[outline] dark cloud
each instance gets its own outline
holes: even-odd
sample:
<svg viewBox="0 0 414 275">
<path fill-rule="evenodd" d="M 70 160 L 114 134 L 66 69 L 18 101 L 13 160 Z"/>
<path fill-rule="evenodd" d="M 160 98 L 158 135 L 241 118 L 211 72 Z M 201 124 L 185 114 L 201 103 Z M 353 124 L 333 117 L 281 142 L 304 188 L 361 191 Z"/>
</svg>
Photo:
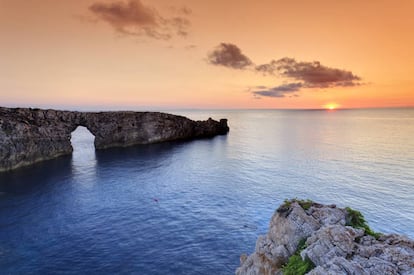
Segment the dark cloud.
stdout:
<svg viewBox="0 0 414 275">
<path fill-rule="evenodd" d="M 310 88 L 348 87 L 351 86 L 362 85 L 358 82 L 362 79 L 350 71 L 324 66 L 319 61 L 307 62 L 299 62 L 292 58 L 287 57 L 277 60 L 273 60 L 267 64 L 259 65 L 255 67 L 255 70 L 262 73 L 274 75 L 276 74 L 297 80 L 303 81 L 303 87 Z"/>
<path fill-rule="evenodd" d="M 188 15 L 192 12 L 187 9 L 182 10 L 183 16 L 177 16 L 170 18 L 166 18 L 159 15 L 156 9 L 145 5 L 139 0 L 130 0 L 127 2 L 117 1 L 108 3 L 98 2 L 93 3 L 89 8 L 89 10 L 97 19 L 109 23 L 118 33 L 137 36 L 145 35 L 152 38 L 169 40 L 173 35 L 184 36 L 188 35 L 188 29 L 190 25 L 190 21 L 184 16 Z"/>
<path fill-rule="evenodd" d="M 299 91 L 303 86 L 303 84 L 299 82 L 295 83 L 291 83 L 285 84 L 271 88 L 270 89 L 265 87 L 266 86 L 258 86 L 256 87 L 261 90 L 253 90 L 252 93 L 256 96 L 275 97 L 280 98 L 288 96 L 286 95 L 294 96 L 298 96 L 295 93 Z"/>
<path fill-rule="evenodd" d="M 282 75 L 299 80 L 303 80 L 307 85 L 309 87 L 319 87 L 323 88 L 337 86 L 344 86 L 342 87 L 359 85 L 360 77 L 355 75 L 350 71 L 340 69 L 332 68 L 322 65 L 321 65 L 319 61 L 307 62 L 298 62 L 292 58 L 285 58 L 278 60 L 278 69 L 281 75 Z"/>
<path fill-rule="evenodd" d="M 257 65 L 255 68 L 256 71 L 264 74 L 265 75 L 275 75 L 276 72 L 277 74 L 277 67 L 275 59 L 270 62 L 265 64 Z"/>
<path fill-rule="evenodd" d="M 210 64 L 223 66 L 235 69 L 245 69 L 253 64 L 249 58 L 241 52 L 241 51 L 236 45 L 229 43 L 221 43 L 215 50 L 211 52 L 208 56 L 208 61 Z"/>
<path fill-rule="evenodd" d="M 291 97 L 297 97 L 299 91 L 305 88 L 319 88 L 348 87 L 362 85 L 361 78 L 350 71 L 325 66 L 318 61 L 309 62 L 297 61 L 293 58 L 285 57 L 277 60 L 273 60 L 268 63 L 256 65 L 245 55 L 244 55 L 239 47 L 233 44 L 227 43 L 221 43 L 215 50 L 208 55 L 208 60 L 210 64 L 223 66 L 235 69 L 247 69 L 267 75 L 291 79 L 295 80 L 296 82 L 285 84 L 271 88 L 260 86 L 255 87 L 251 92 L 257 97 L 263 96 L 268 97 L 275 97 L 279 98 L 288 96 Z"/>
</svg>

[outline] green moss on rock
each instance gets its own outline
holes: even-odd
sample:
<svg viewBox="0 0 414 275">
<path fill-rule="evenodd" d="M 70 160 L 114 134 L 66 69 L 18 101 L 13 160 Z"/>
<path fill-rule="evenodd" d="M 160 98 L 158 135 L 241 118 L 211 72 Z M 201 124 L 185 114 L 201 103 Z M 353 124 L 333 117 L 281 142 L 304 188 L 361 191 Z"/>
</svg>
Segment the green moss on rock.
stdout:
<svg viewBox="0 0 414 275">
<path fill-rule="evenodd" d="M 351 226 L 355 228 L 362 229 L 364 229 L 365 233 L 366 234 L 374 237 L 377 239 L 379 238 L 380 234 L 373 231 L 368 225 L 362 213 L 349 207 L 346 207 L 345 210 L 347 211 L 346 224 L 347 226 Z"/>
<path fill-rule="evenodd" d="M 305 249 L 306 248 L 305 239 L 302 239 L 299 243 L 296 251 L 291 257 L 290 256 L 288 261 L 282 268 L 283 274 L 286 275 L 301 275 L 305 274 L 311 270 L 315 267 L 314 263 L 308 258 L 307 257 L 304 261 L 300 255 L 301 251 Z"/>
<path fill-rule="evenodd" d="M 280 207 L 290 207 L 293 202 L 297 202 L 304 210 L 308 210 L 314 203 L 313 201 L 308 199 L 305 200 L 301 199 L 295 198 L 290 200 L 286 199 L 284 200 L 284 204 Z"/>
</svg>

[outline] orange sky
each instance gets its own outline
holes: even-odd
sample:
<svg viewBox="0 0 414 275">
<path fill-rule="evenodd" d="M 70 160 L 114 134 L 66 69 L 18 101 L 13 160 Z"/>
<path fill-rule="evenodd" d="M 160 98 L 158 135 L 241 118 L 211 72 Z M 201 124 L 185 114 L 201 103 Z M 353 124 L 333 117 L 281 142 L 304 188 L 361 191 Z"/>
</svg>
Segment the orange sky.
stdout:
<svg viewBox="0 0 414 275">
<path fill-rule="evenodd" d="M 335 103 L 343 108 L 401 106 L 414 106 L 414 15 L 414 0 L 391 1 L 373 0 L 361 1 L 299 0 L 287 1 L 265 0 L 211 0 L 207 1 L 177 0 L 0 0 L 0 106 L 24 106 L 80 109 L 85 108 L 152 109 L 161 108 L 320 108 L 329 103 Z M 221 64 L 212 64 L 209 55 L 222 43 L 234 45 L 252 64 L 241 69 Z M 264 74 L 257 71 L 255 66 L 286 57 L 296 59 L 294 72 L 287 73 L 279 70 L 272 74 Z M 313 61 L 319 61 L 325 73 L 352 74 L 353 80 L 340 78 L 331 82 L 317 82 L 308 79 L 314 72 Z M 309 71 L 301 71 L 298 64 L 307 64 Z M 295 84 L 296 89 L 285 90 Z M 262 91 L 272 91 L 270 96 Z"/>
</svg>

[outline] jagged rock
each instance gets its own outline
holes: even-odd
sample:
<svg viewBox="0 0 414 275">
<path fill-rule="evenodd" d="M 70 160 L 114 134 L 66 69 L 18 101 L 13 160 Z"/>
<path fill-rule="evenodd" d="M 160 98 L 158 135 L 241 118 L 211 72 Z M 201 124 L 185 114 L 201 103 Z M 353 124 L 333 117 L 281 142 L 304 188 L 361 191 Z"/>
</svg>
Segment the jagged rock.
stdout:
<svg viewBox="0 0 414 275">
<path fill-rule="evenodd" d="M 267 235 L 258 237 L 255 253 L 247 257 L 241 267 L 237 269 L 236 274 L 277 274 L 282 266 L 295 251 L 301 239 L 308 237 L 321 226 L 318 221 L 310 215 L 306 214 L 305 210 L 295 201 L 290 205 L 285 207 L 282 205 L 272 217 Z"/>
<path fill-rule="evenodd" d="M 300 200 L 292 200 L 282 205 L 272 217 L 267 235 L 261 236 L 257 240 L 255 252 L 249 256 L 243 255 L 241 259 L 241 265 L 236 271 L 237 275 L 250 274 L 283 274 L 282 267 L 296 251 L 300 240 L 306 238 L 306 248 L 299 254 L 304 259 L 310 259 L 316 267 L 307 273 L 312 275 L 343 274 L 414 274 L 414 242 L 406 237 L 398 235 L 380 235 L 378 239 L 365 234 L 364 229 L 358 229 L 346 225 L 348 213 L 345 209 L 338 208 L 334 205 L 324 205 L 313 203 L 306 210 L 302 208 Z"/>
<path fill-rule="evenodd" d="M 309 210 L 309 214 L 313 217 L 318 220 L 318 222 L 322 225 L 329 225 L 338 224 L 345 225 L 345 219 L 346 213 L 347 212 L 342 209 L 336 208 L 336 206 L 334 205 L 325 206 L 323 205 L 314 203 L 310 209 Z"/>
<path fill-rule="evenodd" d="M 345 227 L 341 225 L 330 225 L 324 227 L 317 231 L 306 240 L 307 248 L 303 251 L 301 253 L 302 258 L 307 257 L 317 266 L 326 264 L 330 259 L 337 257 L 342 257 L 344 258 L 353 253 L 355 243 L 355 239 L 364 235 L 364 231 L 360 229 L 355 229 L 351 227 Z"/>
<path fill-rule="evenodd" d="M 85 126 L 95 137 L 95 149 L 103 149 L 113 147 L 124 147 L 133 145 L 155 143 L 167 141 L 212 137 L 216 135 L 226 134 L 229 130 L 226 119 L 222 119 L 218 122 L 210 118 L 206 121 L 194 121 L 184 117 L 164 113 L 152 112 L 77 112 L 21 108 L 6 108 L 0 107 L 0 171 L 8 170 L 71 153 L 73 149 L 70 142 L 71 134 L 78 126 Z"/>
</svg>

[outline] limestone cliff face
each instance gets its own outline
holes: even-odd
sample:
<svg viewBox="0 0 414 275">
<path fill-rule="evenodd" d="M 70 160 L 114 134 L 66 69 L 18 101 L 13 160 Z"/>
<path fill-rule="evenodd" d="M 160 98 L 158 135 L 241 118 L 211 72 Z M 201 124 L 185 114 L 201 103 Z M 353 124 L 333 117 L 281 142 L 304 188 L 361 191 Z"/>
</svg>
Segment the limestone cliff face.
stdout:
<svg viewBox="0 0 414 275">
<path fill-rule="evenodd" d="M 211 119 L 204 121 L 194 121 L 184 117 L 164 113 L 152 112 L 80 112 L 19 108 L 6 108 L 0 107 L 0 172 L 31 164 L 40 161 L 54 158 L 63 155 L 70 154 L 73 150 L 70 142 L 71 134 L 78 126 L 85 126 L 95 137 L 95 149 L 101 149 L 115 147 L 124 147 L 133 145 L 154 143 L 168 141 L 211 137 L 218 135 L 226 134 L 229 130 L 226 119 L 215 121 Z"/>
<path fill-rule="evenodd" d="M 288 262 L 289 257 L 294 254 L 301 240 L 306 240 L 306 247 L 300 253 L 300 257 L 311 260 L 315 267 L 306 274 L 314 275 L 337 274 L 414 274 L 414 241 L 399 235 L 380 235 L 377 239 L 365 233 L 363 229 L 358 229 L 345 225 L 349 215 L 346 209 L 338 208 L 334 205 L 324 205 L 313 203 L 305 210 L 296 200 L 281 206 L 273 215 L 267 235 L 259 237 L 256 244 L 255 252 L 249 256 L 241 255 L 241 266 L 236 270 L 236 275 L 283 274 L 282 266 Z"/>
<path fill-rule="evenodd" d="M 81 118 L 80 125 L 87 127 L 95 136 L 95 145 L 96 149 L 102 149 L 112 147 L 124 147 L 139 144 L 146 144 L 167 141 L 211 137 L 222 134 L 226 134 L 229 130 L 227 124 L 227 120 L 223 119 L 219 122 L 209 119 L 206 121 L 194 121 L 184 117 L 164 113 L 152 112 L 103 112 L 99 113 L 82 113 Z"/>
</svg>

